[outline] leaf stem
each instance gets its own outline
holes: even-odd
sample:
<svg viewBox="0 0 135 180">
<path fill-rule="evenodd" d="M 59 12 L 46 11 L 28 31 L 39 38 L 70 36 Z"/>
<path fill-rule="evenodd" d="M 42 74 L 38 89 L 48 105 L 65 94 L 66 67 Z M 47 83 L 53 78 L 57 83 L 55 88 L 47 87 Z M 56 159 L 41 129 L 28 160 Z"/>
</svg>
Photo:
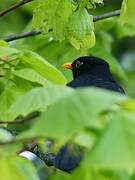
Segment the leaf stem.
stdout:
<svg viewBox="0 0 135 180">
<path fill-rule="evenodd" d="M 10 35 L 4 38 L 5 41 L 10 42 L 11 41 L 20 39 L 28 37 L 35 36 L 41 34 L 41 32 L 39 31 L 32 31 L 30 32 L 25 32 L 20 34 L 16 34 Z"/>
</svg>

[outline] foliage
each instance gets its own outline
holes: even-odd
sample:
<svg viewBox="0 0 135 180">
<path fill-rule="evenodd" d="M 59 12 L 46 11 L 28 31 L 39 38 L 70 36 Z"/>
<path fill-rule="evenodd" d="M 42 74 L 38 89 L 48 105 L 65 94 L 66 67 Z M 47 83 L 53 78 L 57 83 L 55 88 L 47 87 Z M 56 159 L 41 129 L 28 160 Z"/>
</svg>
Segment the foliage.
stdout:
<svg viewBox="0 0 135 180">
<path fill-rule="evenodd" d="M 42 174 L 39 173 L 40 166 L 36 167 L 28 160 L 19 156 L 19 152 L 23 150 L 26 144 L 35 140 L 46 153 L 48 147 L 43 145 L 45 140 L 51 139 L 53 143 L 52 152 L 57 153 L 61 146 L 66 143 L 78 145 L 84 150 L 84 159 L 79 167 L 70 174 L 48 168 L 44 164 L 45 170 L 43 173 L 43 178 L 68 180 L 77 179 L 98 179 L 96 180 L 115 179 L 121 180 L 130 179 L 134 179 L 135 159 L 135 135 L 134 131 L 135 127 L 135 92 L 133 86 L 135 85 L 134 50 L 134 46 L 128 43 L 129 40 L 134 40 L 135 32 L 135 5 L 133 0 L 124 0 L 121 2 L 121 10 L 120 17 L 107 19 L 97 22 L 93 22 L 94 17 L 93 14 L 98 15 L 101 9 L 110 9 L 111 1 L 107 7 L 102 0 L 34 0 L 25 7 L 22 8 L 22 12 L 18 11 L 14 21 L 18 22 L 18 26 L 13 27 L 15 22 L 11 21 L 11 25 L 7 29 L 6 21 L 0 20 L 3 25 L 1 32 L 6 36 L 9 31 L 21 30 L 22 26 L 28 24 L 25 30 L 30 30 L 34 28 L 42 34 L 35 37 L 27 38 L 12 43 L 8 43 L 2 40 L 0 42 L 0 161 L 1 159 L 0 169 L 1 177 L 7 180 L 14 179 L 40 179 Z M 106 59 L 110 65 L 111 70 L 115 77 L 121 81 L 127 91 L 127 96 L 101 89 L 92 87 L 80 89 L 73 89 L 66 86 L 67 80 L 71 80 L 71 75 L 65 72 L 61 67 L 62 63 L 71 60 L 83 55 L 94 55 Z M 34 112 L 39 112 L 38 117 L 27 118 Z M 4 8 L 10 3 L 6 0 Z M 124 52 L 123 47 L 127 50 L 129 45 L 129 51 Z M 23 15 L 25 15 L 29 18 L 23 19 Z M 12 16 L 9 15 L 8 23 Z M 33 20 L 30 18 L 33 13 Z M 118 57 L 122 60 L 118 62 Z M 126 81 L 129 78 L 131 82 Z"/>
</svg>

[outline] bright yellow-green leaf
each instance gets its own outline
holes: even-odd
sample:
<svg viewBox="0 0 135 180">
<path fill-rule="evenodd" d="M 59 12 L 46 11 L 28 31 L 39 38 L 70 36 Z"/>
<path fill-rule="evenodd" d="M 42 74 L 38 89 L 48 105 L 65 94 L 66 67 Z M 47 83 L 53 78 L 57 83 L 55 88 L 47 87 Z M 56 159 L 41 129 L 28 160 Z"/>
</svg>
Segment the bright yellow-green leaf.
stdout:
<svg viewBox="0 0 135 180">
<path fill-rule="evenodd" d="M 25 68 L 21 69 L 16 71 L 15 70 L 13 74 L 19 77 L 27 80 L 32 82 L 36 82 L 42 85 L 47 85 L 47 83 L 48 83 L 46 79 L 37 72 L 34 70 L 30 68 Z"/>
<path fill-rule="evenodd" d="M 10 45 L 5 41 L 3 40 L 0 40 L 0 46 L 3 46 L 6 47 Z"/>
<path fill-rule="evenodd" d="M 67 36 L 70 42 L 76 49 L 85 48 L 90 48 L 94 46 L 95 44 L 95 35 L 93 31 L 94 30 L 93 19 L 89 14 L 85 8 L 81 9 L 79 9 L 72 14 L 69 19 L 68 28 L 68 32 Z"/>
<path fill-rule="evenodd" d="M 16 157 L 12 156 L 14 157 L 2 158 L 1 156 L 0 160 L 1 164 L 0 162 L 0 170 L 1 178 L 7 180 L 38 180 L 38 177 L 34 168 L 34 167 L 29 160 L 26 159 L 21 157 Z"/>
<path fill-rule="evenodd" d="M 33 20 L 33 25 L 36 29 L 40 29 L 43 33 L 47 33 L 49 29 L 51 29 L 53 30 L 52 35 L 56 40 L 64 40 L 65 38 L 65 34 L 68 21 L 69 16 L 72 14 L 73 5 L 70 0 L 56 0 L 58 1 L 50 0 L 39 0 L 35 5 Z"/>
<path fill-rule="evenodd" d="M 121 24 L 121 28 L 124 28 L 126 36 L 127 35 L 131 35 L 131 36 L 135 35 L 135 4 L 134 0 L 123 0 L 122 5 L 120 19 L 121 17 L 121 22 L 119 22 L 123 24 Z"/>
<path fill-rule="evenodd" d="M 56 68 L 52 65 L 46 60 L 39 55 L 31 51 L 25 50 L 24 52 L 24 56 L 20 58 L 22 59 L 21 60 L 26 64 L 32 68 L 45 78 L 48 80 L 49 80 L 57 84 L 64 84 L 66 83 L 66 79 L 62 73 Z"/>
</svg>

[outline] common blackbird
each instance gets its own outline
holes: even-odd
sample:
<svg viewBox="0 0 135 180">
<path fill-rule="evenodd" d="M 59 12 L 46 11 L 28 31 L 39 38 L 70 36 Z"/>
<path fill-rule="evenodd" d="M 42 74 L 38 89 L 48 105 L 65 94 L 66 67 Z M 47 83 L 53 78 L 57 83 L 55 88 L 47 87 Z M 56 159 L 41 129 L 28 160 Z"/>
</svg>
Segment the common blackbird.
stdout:
<svg viewBox="0 0 135 180">
<path fill-rule="evenodd" d="M 93 86 L 110 90 L 120 93 L 124 94 L 124 91 L 122 87 L 114 80 L 113 76 L 110 71 L 109 64 L 104 60 L 100 58 L 92 56 L 85 56 L 77 59 L 71 63 L 65 63 L 63 66 L 68 69 L 71 69 L 72 71 L 73 76 L 73 80 L 66 85 L 69 86 L 73 88 L 84 87 Z M 83 154 L 81 151 L 77 151 L 75 156 L 71 154 L 67 144 L 66 146 L 62 147 L 59 152 L 56 156 L 54 161 L 54 165 L 55 167 L 64 171 L 70 172 L 71 171 L 79 165 L 81 160 L 83 156 Z"/>
<path fill-rule="evenodd" d="M 66 63 L 63 65 L 64 67 L 72 70 L 73 76 L 73 80 L 67 84 L 69 86 L 75 88 L 80 87 L 84 87 L 93 86 L 110 90 L 119 92 L 120 93 L 124 93 L 124 91 L 122 87 L 114 80 L 113 76 L 110 71 L 109 64 L 104 60 L 97 57 L 91 56 L 85 56 L 77 59 L 72 63 Z"/>
</svg>

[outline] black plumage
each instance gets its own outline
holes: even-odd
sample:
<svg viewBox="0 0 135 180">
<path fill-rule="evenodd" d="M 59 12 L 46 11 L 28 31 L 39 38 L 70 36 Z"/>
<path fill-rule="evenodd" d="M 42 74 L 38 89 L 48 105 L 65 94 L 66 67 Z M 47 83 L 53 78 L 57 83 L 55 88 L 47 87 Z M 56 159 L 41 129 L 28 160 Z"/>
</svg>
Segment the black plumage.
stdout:
<svg viewBox="0 0 135 180">
<path fill-rule="evenodd" d="M 110 90 L 115 91 L 120 93 L 124 93 L 124 91 L 122 87 L 114 80 L 113 76 L 110 71 L 109 64 L 105 61 L 102 59 L 96 57 L 90 56 L 84 56 L 86 57 L 81 57 L 74 61 L 72 64 L 73 80 L 67 84 L 69 86 L 74 88 L 81 87 L 86 87 L 93 86 Z"/>
<path fill-rule="evenodd" d="M 75 60 L 72 64 L 70 63 L 64 65 L 66 68 L 71 69 L 72 69 L 73 76 L 73 80 L 66 85 L 75 88 L 82 87 L 86 87 L 93 86 L 110 90 L 120 93 L 124 94 L 124 91 L 122 87 L 115 81 L 113 76 L 110 71 L 109 64 L 105 61 L 104 60 L 97 57 L 89 56 L 84 56 L 86 57 L 81 57 Z M 65 146 L 63 147 L 62 147 L 58 154 L 56 156 L 54 162 L 54 166 L 59 169 L 69 172 L 76 168 L 80 163 L 80 162 L 83 157 L 83 153 L 80 151 L 82 150 L 76 151 L 76 155 L 72 155 L 69 150 L 68 147 L 69 146 Z"/>
</svg>

